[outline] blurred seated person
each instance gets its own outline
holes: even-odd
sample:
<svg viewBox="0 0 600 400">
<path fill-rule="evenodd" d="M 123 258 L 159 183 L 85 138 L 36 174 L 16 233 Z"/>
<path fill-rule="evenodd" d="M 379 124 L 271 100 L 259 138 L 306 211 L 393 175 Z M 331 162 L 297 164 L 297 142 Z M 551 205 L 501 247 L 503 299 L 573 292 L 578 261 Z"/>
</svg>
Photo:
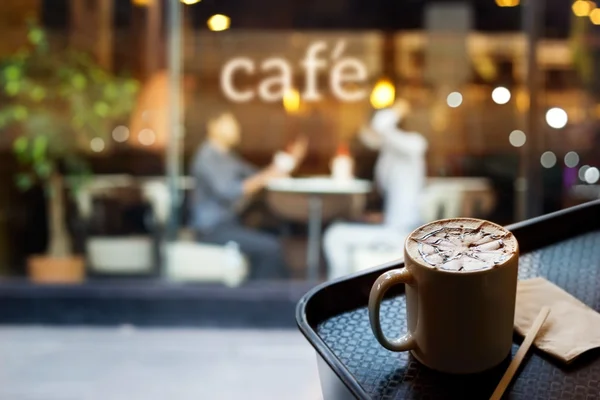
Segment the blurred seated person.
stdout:
<svg viewBox="0 0 600 400">
<path fill-rule="evenodd" d="M 275 235 L 245 227 L 240 221 L 239 217 L 245 203 L 266 186 L 271 179 L 284 177 L 302 161 L 306 151 L 306 141 L 302 139 L 296 141 L 288 149 L 291 163 L 284 165 L 275 162 L 260 171 L 242 159 L 233 151 L 240 141 L 240 126 L 234 115 L 228 112 L 222 112 L 209 119 L 207 126 L 207 137 L 194 156 L 191 169 L 196 184 L 191 203 L 192 224 L 201 242 L 223 245 L 231 241 L 236 242 L 242 251 L 248 258 L 251 268 L 250 279 L 274 279 L 287 277 L 281 242 Z"/>
<path fill-rule="evenodd" d="M 405 125 L 410 109 L 409 103 L 404 100 L 399 100 L 392 107 L 378 111 L 373 115 L 368 128 L 361 133 L 362 140 L 371 148 L 376 147 L 380 149 L 375 168 L 375 178 L 377 187 L 383 198 L 383 214 L 369 214 L 364 216 L 362 223 L 341 222 L 332 224 L 324 234 L 324 250 L 329 269 L 329 278 L 336 278 L 352 271 L 352 250 L 358 247 L 402 249 L 406 236 L 420 225 L 420 198 L 426 177 L 426 168 L 425 155 L 427 148 L 427 141 L 421 134 L 405 130 Z"/>
</svg>

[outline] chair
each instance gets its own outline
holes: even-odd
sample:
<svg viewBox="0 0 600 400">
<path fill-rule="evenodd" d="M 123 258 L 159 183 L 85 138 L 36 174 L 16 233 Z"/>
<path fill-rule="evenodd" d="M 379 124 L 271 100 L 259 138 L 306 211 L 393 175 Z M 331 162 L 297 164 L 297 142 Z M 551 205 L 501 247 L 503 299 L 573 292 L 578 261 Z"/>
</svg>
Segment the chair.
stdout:
<svg viewBox="0 0 600 400">
<path fill-rule="evenodd" d="M 140 197 L 133 178 L 126 175 L 95 176 L 90 182 L 78 191 L 76 199 L 80 215 L 84 222 L 85 240 L 84 247 L 86 252 L 88 272 L 92 275 L 99 276 L 150 276 L 156 274 L 158 270 L 158 254 L 156 250 L 159 238 L 152 223 L 151 210 Z"/>
<path fill-rule="evenodd" d="M 231 286 L 237 286 L 245 280 L 248 274 L 248 262 L 235 245 L 223 246 L 196 242 L 193 232 L 184 229 L 180 231 L 177 239 L 171 242 L 163 241 L 160 247 L 163 256 L 164 274 L 170 280 L 180 282 L 216 282 Z M 171 200 L 165 180 L 161 178 L 151 178 L 141 183 L 143 195 L 152 205 L 157 222 L 160 226 L 166 225 L 171 205 Z M 180 204 L 181 209 L 184 204 Z"/>
</svg>

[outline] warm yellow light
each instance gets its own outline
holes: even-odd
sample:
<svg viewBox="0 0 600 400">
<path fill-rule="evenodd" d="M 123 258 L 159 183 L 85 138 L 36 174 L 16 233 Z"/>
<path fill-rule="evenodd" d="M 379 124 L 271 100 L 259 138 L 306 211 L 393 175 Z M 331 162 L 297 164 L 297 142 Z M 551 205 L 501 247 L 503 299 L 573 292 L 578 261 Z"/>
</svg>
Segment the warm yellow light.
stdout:
<svg viewBox="0 0 600 400">
<path fill-rule="evenodd" d="M 591 22 L 595 25 L 600 25 L 600 9 L 596 8 L 597 9 L 592 10 L 589 15 Z"/>
<path fill-rule="evenodd" d="M 287 112 L 292 114 L 298 111 L 300 107 L 300 103 L 301 101 L 299 92 L 295 89 L 291 89 L 285 93 L 283 97 L 283 106 Z"/>
<path fill-rule="evenodd" d="M 200 2 L 202 0 L 180 0 L 183 4 L 188 5 L 192 5 Z"/>
<path fill-rule="evenodd" d="M 524 113 L 528 111 L 530 106 L 530 98 L 529 93 L 524 89 L 520 89 L 522 90 L 517 91 L 516 98 L 516 106 L 518 111 L 522 113 Z"/>
<path fill-rule="evenodd" d="M 576 107 L 572 107 L 574 108 L 570 108 L 567 114 L 568 114 L 569 118 L 570 121 L 576 124 L 583 122 L 585 118 L 585 113 L 584 109 Z"/>
<path fill-rule="evenodd" d="M 370 103 L 375 109 L 379 109 L 384 108 L 390 106 L 394 103 L 395 97 L 395 87 L 392 82 L 386 79 L 380 79 L 376 84 L 372 91 L 370 98 Z"/>
<path fill-rule="evenodd" d="M 492 81 L 496 78 L 498 73 L 497 68 L 490 56 L 481 55 L 483 56 L 478 56 L 474 58 L 473 63 L 474 61 L 474 66 L 477 72 L 484 80 L 488 81 Z"/>
<path fill-rule="evenodd" d="M 514 7 L 519 5 L 520 4 L 520 0 L 496 0 L 496 5 L 500 7 Z"/>
<path fill-rule="evenodd" d="M 572 8 L 574 14 L 579 17 L 585 17 L 589 16 L 592 11 L 596 8 L 596 4 L 592 1 L 582 0 L 578 0 L 573 3 Z"/>
<path fill-rule="evenodd" d="M 150 4 L 152 0 L 132 0 L 133 5 L 138 6 L 146 6 Z"/>
<path fill-rule="evenodd" d="M 438 132 L 442 132 L 447 129 L 448 125 L 448 119 L 446 113 L 442 111 L 437 111 L 439 112 L 434 112 L 431 119 L 431 125 L 434 131 Z"/>
<path fill-rule="evenodd" d="M 210 30 L 215 31 L 222 31 L 227 30 L 230 26 L 230 18 L 224 15 L 220 14 L 215 14 L 208 19 L 207 24 Z"/>
</svg>

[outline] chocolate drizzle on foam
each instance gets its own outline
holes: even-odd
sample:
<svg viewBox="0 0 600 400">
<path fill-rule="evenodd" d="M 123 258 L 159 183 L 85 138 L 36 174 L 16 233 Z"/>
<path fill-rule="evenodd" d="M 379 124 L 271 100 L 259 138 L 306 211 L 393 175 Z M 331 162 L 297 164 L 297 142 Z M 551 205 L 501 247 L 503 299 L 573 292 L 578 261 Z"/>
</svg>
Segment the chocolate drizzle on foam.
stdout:
<svg viewBox="0 0 600 400">
<path fill-rule="evenodd" d="M 497 230 L 493 233 L 487 232 L 484 226 L 473 228 L 467 228 L 462 225 L 458 227 L 442 227 L 419 238 L 412 238 L 418 245 L 418 251 L 423 261 L 433 267 L 451 271 L 464 272 L 488 269 L 504 262 L 513 254 L 514 250 L 507 246 L 505 240 L 510 233 Z"/>
</svg>

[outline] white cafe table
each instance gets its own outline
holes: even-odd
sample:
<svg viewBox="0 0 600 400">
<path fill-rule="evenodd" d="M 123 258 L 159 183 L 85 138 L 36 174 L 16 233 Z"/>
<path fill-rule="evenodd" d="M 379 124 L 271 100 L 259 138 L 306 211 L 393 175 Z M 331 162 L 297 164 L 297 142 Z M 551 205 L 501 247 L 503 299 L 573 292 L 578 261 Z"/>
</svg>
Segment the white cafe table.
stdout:
<svg viewBox="0 0 600 400">
<path fill-rule="evenodd" d="M 365 195 L 371 191 L 372 185 L 370 181 L 356 179 L 342 180 L 337 180 L 327 177 L 310 177 L 306 178 L 285 178 L 273 180 L 268 184 L 267 189 L 272 192 L 277 193 L 297 194 L 308 196 L 308 229 L 307 264 L 308 280 L 314 280 L 318 279 L 321 243 L 321 234 L 323 218 L 323 199 L 325 196 L 338 195 Z"/>
</svg>

